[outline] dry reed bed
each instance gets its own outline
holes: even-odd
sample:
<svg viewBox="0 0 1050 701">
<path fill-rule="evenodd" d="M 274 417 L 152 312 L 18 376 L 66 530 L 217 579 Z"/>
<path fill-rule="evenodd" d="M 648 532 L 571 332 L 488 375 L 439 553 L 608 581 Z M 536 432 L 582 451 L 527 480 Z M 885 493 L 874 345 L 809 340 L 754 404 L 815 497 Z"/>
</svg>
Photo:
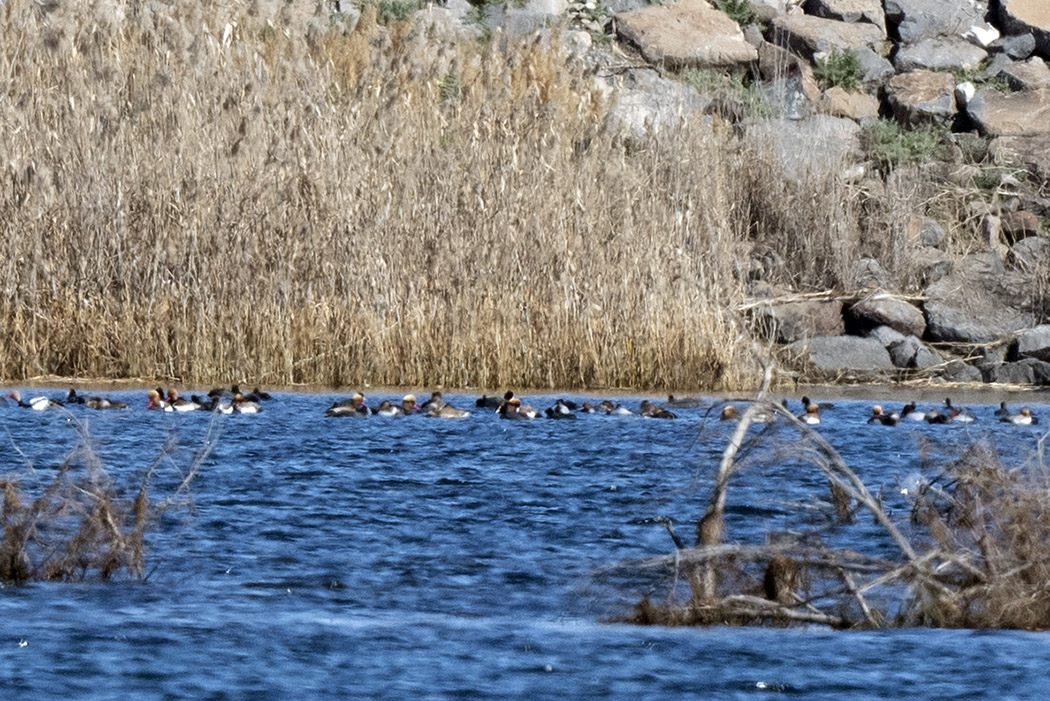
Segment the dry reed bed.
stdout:
<svg viewBox="0 0 1050 701">
<path fill-rule="evenodd" d="M 673 555 L 618 565 L 602 576 L 644 573 L 659 575 L 668 594 L 662 601 L 646 595 L 626 620 L 643 624 L 678 625 L 770 625 L 817 624 L 840 628 L 932 627 L 1050 629 L 1050 475 L 1040 450 L 1032 464 L 1006 468 L 988 443 L 972 445 L 928 482 L 907 483 L 912 508 L 896 512 L 883 504 L 883 494 L 874 494 L 821 436 L 775 404 L 759 399 L 745 414 L 725 450 L 707 510 L 697 524 L 696 546 L 679 545 Z M 806 504 L 787 504 L 789 530 L 770 534 L 766 543 L 754 543 L 726 540 L 725 517 L 727 504 L 732 502 L 732 480 L 743 470 L 756 470 L 786 461 L 806 463 L 826 479 L 829 491 Z M 750 422 L 757 412 L 775 412 L 800 432 L 796 439 L 769 425 L 756 432 Z M 793 482 L 805 478 L 793 468 Z"/>
<path fill-rule="evenodd" d="M 85 4 L 12 0 L 0 10 L 0 154 L 3 163 L 0 324 L 0 376 L 13 380 L 36 376 L 153 377 L 198 384 L 253 378 L 264 383 L 505 386 L 738 388 L 755 381 L 747 330 L 736 312 L 754 246 L 778 250 L 791 280 L 821 287 L 848 286 L 865 207 L 832 164 L 798 183 L 782 183 L 772 149 L 699 120 L 628 145 L 602 130 L 608 104 L 595 82 L 542 42 L 451 42 L 423 18 L 382 27 L 368 8 L 354 31 L 298 2 L 231 7 L 180 0 L 126 4 L 102 0 Z"/>
</svg>

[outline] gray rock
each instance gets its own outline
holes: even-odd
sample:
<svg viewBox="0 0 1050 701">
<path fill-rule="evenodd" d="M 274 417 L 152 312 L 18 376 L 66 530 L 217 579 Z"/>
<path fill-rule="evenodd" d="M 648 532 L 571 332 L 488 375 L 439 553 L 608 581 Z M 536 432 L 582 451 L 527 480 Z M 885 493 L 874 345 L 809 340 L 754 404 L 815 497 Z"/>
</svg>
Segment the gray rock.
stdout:
<svg viewBox="0 0 1050 701">
<path fill-rule="evenodd" d="M 834 372 L 846 370 L 867 371 L 892 370 L 894 366 L 886 349 L 877 339 L 852 336 L 838 336 L 836 337 L 819 337 L 797 342 L 787 346 L 785 350 L 790 356 L 802 359 L 805 363 L 823 372 Z"/>
<path fill-rule="evenodd" d="M 1050 135 L 1044 134 L 1033 136 L 1006 136 L 993 139 L 989 146 L 989 154 L 996 162 L 1019 163 L 1024 164 L 1032 175 L 1037 179 L 1043 181 L 1050 181 Z"/>
<path fill-rule="evenodd" d="M 938 248 L 944 243 L 946 237 L 946 233 L 943 227 L 935 220 L 929 217 L 922 216 L 920 226 L 920 241 L 923 246 Z"/>
<path fill-rule="evenodd" d="M 844 52 L 863 47 L 873 48 L 885 40 L 885 32 L 873 24 L 865 23 L 849 23 L 807 15 L 793 14 L 785 14 L 774 19 L 767 34 L 769 40 L 809 59 L 818 52 L 830 52 L 833 48 Z"/>
<path fill-rule="evenodd" d="M 786 13 L 786 4 L 785 0 L 748 0 L 759 21 L 763 23 L 768 23 L 777 16 Z"/>
<path fill-rule="evenodd" d="M 634 139 L 643 139 L 649 134 L 679 125 L 684 117 L 705 110 L 710 104 L 712 99 L 700 95 L 696 90 L 682 82 L 665 78 L 652 69 L 632 69 L 613 77 L 609 91 L 609 98 L 612 105 L 606 117 L 606 127 L 610 132 Z"/>
<path fill-rule="evenodd" d="M 886 27 L 885 16 L 881 0 L 807 0 L 804 5 L 805 13 L 819 17 L 847 22 L 866 22 L 874 25 L 884 32 Z"/>
<path fill-rule="evenodd" d="M 921 70 L 895 75 L 886 86 L 887 100 L 897 120 L 908 125 L 949 122 L 954 118 L 956 110 L 955 92 L 955 82 L 952 74 Z"/>
<path fill-rule="evenodd" d="M 889 288 L 889 277 L 886 271 L 876 259 L 872 258 L 862 258 L 854 265 L 854 281 L 857 287 L 866 289 L 879 288 Z"/>
<path fill-rule="evenodd" d="M 892 346 L 905 340 L 906 337 L 898 331 L 888 326 L 880 326 L 873 329 L 867 333 L 867 337 L 876 339 L 887 349 Z"/>
<path fill-rule="evenodd" d="M 918 338 L 914 336 L 907 336 L 902 340 L 890 346 L 888 351 L 895 366 L 901 368 L 917 368 L 922 369 L 932 367 L 943 363 L 941 356 L 927 346 Z"/>
<path fill-rule="evenodd" d="M 779 304 L 766 309 L 760 315 L 772 330 L 777 341 L 781 343 L 789 343 L 820 336 L 835 336 L 843 334 L 845 330 L 841 304 L 837 302 L 806 301 Z"/>
<path fill-rule="evenodd" d="M 1017 336 L 1016 354 L 1022 358 L 1033 358 L 1043 361 L 1050 362 L 1050 325 L 1043 324 L 1022 332 Z"/>
<path fill-rule="evenodd" d="M 894 75 L 896 70 L 891 62 L 873 49 L 865 46 L 855 48 L 850 52 L 859 59 L 863 75 L 862 82 L 868 84 L 881 83 Z"/>
<path fill-rule="evenodd" d="M 984 381 L 982 373 L 979 369 L 960 360 L 955 360 L 948 363 L 943 373 L 943 377 L 950 382 L 965 383 L 975 383 Z"/>
<path fill-rule="evenodd" d="M 558 15 L 544 12 L 537 12 L 527 9 L 507 8 L 504 13 L 501 25 L 505 34 L 509 37 L 521 38 L 533 35 L 557 24 L 559 20 Z"/>
<path fill-rule="evenodd" d="M 987 11 L 987 1 L 974 2 L 955 0 L 885 0 L 884 6 L 887 19 L 890 24 L 895 26 L 901 41 L 907 43 L 915 42 L 927 37 L 942 35 L 964 35 L 972 26 L 984 24 L 983 18 Z"/>
<path fill-rule="evenodd" d="M 722 12 L 713 8 L 704 0 L 681 0 L 674 4 L 650 6 L 616 15 L 616 31 L 622 39 L 635 45 L 650 63 L 676 70 L 691 68 L 704 68 L 739 69 L 757 59 L 756 49 L 746 42 L 739 25 Z"/>
<path fill-rule="evenodd" d="M 1050 135 L 1050 88 L 1005 94 L 989 89 L 980 89 L 966 107 L 967 114 L 978 126 L 982 133 L 992 136 L 1019 136 Z"/>
<path fill-rule="evenodd" d="M 1018 60 L 1026 59 L 1032 55 L 1036 47 L 1036 42 L 1034 36 L 1029 33 L 1004 36 L 992 43 L 989 48 L 992 52 L 999 52 L 1013 59 Z"/>
<path fill-rule="evenodd" d="M 1013 90 L 1032 90 L 1050 87 L 1050 66 L 1040 58 L 1033 58 L 1028 61 L 1015 63 L 1005 66 L 1001 72 Z"/>
<path fill-rule="evenodd" d="M 1031 33 L 1035 39 L 1037 50 L 1045 56 L 1050 57 L 1050 10 L 1044 0 L 999 0 L 999 12 L 1000 24 L 1004 29 L 1004 33 L 1011 34 Z"/>
<path fill-rule="evenodd" d="M 894 57 L 894 62 L 898 71 L 904 72 L 919 69 L 939 71 L 949 71 L 957 69 L 975 70 L 987 56 L 986 51 L 959 37 L 927 37 L 915 43 L 901 46 Z"/>
<path fill-rule="evenodd" d="M 1011 247 L 1007 257 L 1007 264 L 1016 270 L 1032 273 L 1050 270 L 1050 239 L 1038 236 L 1032 236 L 1020 240 Z"/>
<path fill-rule="evenodd" d="M 923 312 L 908 302 L 883 294 L 879 294 L 864 299 L 851 306 L 846 313 L 850 328 L 865 330 L 881 326 L 888 326 L 906 335 L 921 336 L 925 333 L 926 322 Z"/>
<path fill-rule="evenodd" d="M 1033 325 L 1035 320 L 1033 314 L 1016 306 L 1026 298 L 1025 289 L 1029 282 L 1022 276 L 1004 271 L 1000 261 L 992 254 L 977 254 L 965 257 L 953 273 L 935 282 L 926 289 L 925 309 L 927 322 L 927 338 L 934 341 L 972 343 L 988 343 Z"/>
<path fill-rule="evenodd" d="M 1030 236 L 1038 235 L 1042 228 L 1042 220 L 1036 213 L 1026 210 L 1005 211 L 1002 217 L 1002 233 L 1011 244 Z"/>
<path fill-rule="evenodd" d="M 1030 385 L 1045 385 L 1050 384 L 1050 363 L 1033 358 L 1029 358 L 1017 361 L 987 368 L 984 374 L 985 381 L 1007 384 Z"/>
<path fill-rule="evenodd" d="M 920 344 L 916 351 L 912 361 L 911 367 L 919 369 L 925 369 L 944 364 L 944 358 L 936 351 L 925 344 Z"/>
<path fill-rule="evenodd" d="M 936 248 L 920 246 L 912 251 L 911 264 L 915 266 L 920 277 L 925 284 L 929 285 L 934 283 L 950 274 L 954 266 L 951 258 L 944 252 Z"/>
<path fill-rule="evenodd" d="M 806 119 L 794 121 L 768 120 L 748 126 L 748 135 L 758 143 L 765 142 L 777 155 L 777 162 L 783 170 L 772 177 L 781 177 L 797 182 L 804 180 L 812 172 L 826 173 L 828 169 L 840 169 L 854 160 L 859 151 L 859 138 L 860 126 L 852 120 L 822 115 L 815 115 Z"/>
</svg>

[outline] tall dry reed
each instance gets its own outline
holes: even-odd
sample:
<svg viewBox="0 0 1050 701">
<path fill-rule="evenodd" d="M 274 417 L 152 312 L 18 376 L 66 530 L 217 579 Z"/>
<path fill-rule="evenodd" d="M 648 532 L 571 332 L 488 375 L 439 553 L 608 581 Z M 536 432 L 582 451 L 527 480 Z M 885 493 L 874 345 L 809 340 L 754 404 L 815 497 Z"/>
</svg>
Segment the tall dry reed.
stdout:
<svg viewBox="0 0 1050 701">
<path fill-rule="evenodd" d="M 424 18 L 382 27 L 368 9 L 354 31 L 297 3 L 255 4 L 240 9 L 178 0 L 168 3 L 44 3 L 14 0 L 0 10 L 0 61 L 3 182 L 0 210 L 3 219 L 0 376 L 15 379 L 44 375 L 172 378 L 201 383 L 250 377 L 268 383 L 494 386 L 739 386 L 749 383 L 748 342 L 731 308 L 742 293 L 733 272 L 736 192 L 723 135 L 695 124 L 628 150 L 600 129 L 606 105 L 592 81 L 538 41 L 517 44 L 443 41 Z"/>
</svg>

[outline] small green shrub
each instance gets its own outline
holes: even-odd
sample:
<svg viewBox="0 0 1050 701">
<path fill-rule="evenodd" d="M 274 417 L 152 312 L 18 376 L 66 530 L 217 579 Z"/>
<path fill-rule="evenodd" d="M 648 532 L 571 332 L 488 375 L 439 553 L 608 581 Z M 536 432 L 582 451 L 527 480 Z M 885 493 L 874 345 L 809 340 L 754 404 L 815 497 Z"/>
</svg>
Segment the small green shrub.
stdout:
<svg viewBox="0 0 1050 701">
<path fill-rule="evenodd" d="M 862 141 L 869 156 L 877 160 L 885 168 L 892 168 L 903 163 L 910 163 L 937 160 L 943 155 L 944 128 L 929 125 L 906 129 L 892 121 L 879 119 L 865 126 L 862 132 Z"/>
<path fill-rule="evenodd" d="M 838 86 L 848 91 L 853 91 L 860 85 L 863 77 L 863 69 L 858 56 L 852 52 L 845 52 L 834 47 L 823 60 L 818 60 L 814 69 L 814 73 L 822 89 Z"/>
<path fill-rule="evenodd" d="M 450 71 L 439 80 L 438 86 L 440 99 L 443 101 L 450 101 L 458 99 L 461 93 L 461 83 L 458 75 Z"/>
<path fill-rule="evenodd" d="M 773 109 L 765 95 L 752 83 L 746 82 L 744 78 L 730 75 L 713 70 L 693 69 L 684 72 L 681 77 L 701 94 L 711 96 L 716 99 L 729 100 L 739 103 L 748 116 L 767 117 L 772 116 Z"/>
<path fill-rule="evenodd" d="M 730 18 L 742 26 L 753 24 L 757 21 L 756 15 L 750 3 L 746 0 L 714 0 L 715 7 L 724 13 Z"/>
<path fill-rule="evenodd" d="M 393 21 L 404 21 L 414 12 L 420 8 L 420 3 L 416 0 L 380 0 L 378 7 L 378 12 L 377 16 L 378 20 L 381 24 L 388 24 Z"/>
</svg>

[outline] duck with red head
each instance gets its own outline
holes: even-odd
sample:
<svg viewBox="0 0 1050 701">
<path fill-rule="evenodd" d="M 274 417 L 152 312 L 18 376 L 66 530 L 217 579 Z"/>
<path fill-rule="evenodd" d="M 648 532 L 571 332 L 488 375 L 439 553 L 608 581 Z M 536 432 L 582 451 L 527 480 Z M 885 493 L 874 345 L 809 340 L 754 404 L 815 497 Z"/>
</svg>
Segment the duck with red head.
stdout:
<svg viewBox="0 0 1050 701">
<path fill-rule="evenodd" d="M 430 418 L 457 419 L 469 417 L 470 411 L 459 409 L 446 402 L 440 392 L 434 392 L 429 400 L 423 405 L 426 407 L 426 416 Z"/>
<path fill-rule="evenodd" d="M 1001 417 L 999 422 L 1009 423 L 1017 425 L 1034 425 L 1039 423 L 1039 419 L 1031 413 L 1031 410 L 1027 407 L 1023 407 L 1019 413 Z"/>
<path fill-rule="evenodd" d="M 18 407 L 27 408 L 37 411 L 42 411 L 63 408 L 63 402 L 43 396 L 32 397 L 28 402 L 23 400 L 19 391 L 15 390 L 7 394 L 7 398 L 15 402 Z"/>
<path fill-rule="evenodd" d="M 363 417 L 369 415 L 369 410 L 365 402 L 364 394 L 357 392 L 348 399 L 333 403 L 325 412 L 325 416 L 354 417 Z"/>
<path fill-rule="evenodd" d="M 807 405 L 804 413 L 798 416 L 798 419 L 804 423 L 811 425 L 821 424 L 820 409 L 819 405 L 812 403 Z"/>
<path fill-rule="evenodd" d="M 662 407 L 656 405 L 647 400 L 642 400 L 640 407 L 640 414 L 644 417 L 648 418 L 671 419 L 677 418 L 676 414 Z"/>
<path fill-rule="evenodd" d="M 886 413 L 881 406 L 875 405 L 872 409 L 872 414 L 868 421 L 869 424 L 876 423 L 889 426 L 897 426 L 901 418 L 897 412 Z"/>
</svg>

